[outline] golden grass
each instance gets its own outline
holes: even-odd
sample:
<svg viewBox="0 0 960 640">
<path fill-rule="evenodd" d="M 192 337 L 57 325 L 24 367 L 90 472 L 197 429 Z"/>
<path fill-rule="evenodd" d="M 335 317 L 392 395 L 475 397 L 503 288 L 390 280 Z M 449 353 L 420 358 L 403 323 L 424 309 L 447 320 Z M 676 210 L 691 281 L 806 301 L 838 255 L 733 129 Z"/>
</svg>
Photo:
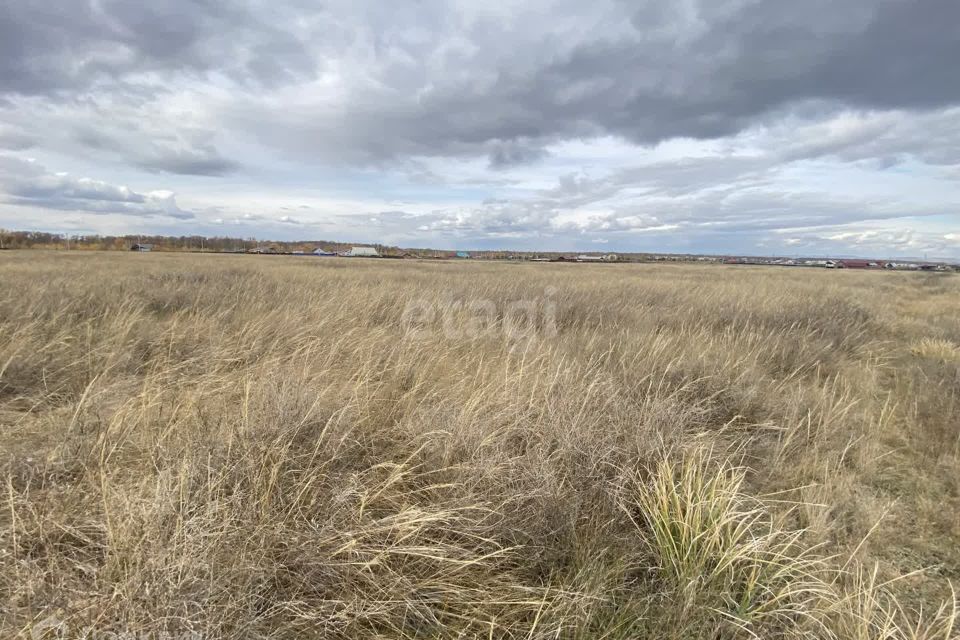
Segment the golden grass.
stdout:
<svg viewBox="0 0 960 640">
<path fill-rule="evenodd" d="M 956 638 L 954 582 L 960 573 L 960 358 L 960 278 L 950 275 L 709 266 L 446 263 L 242 256 L 0 252 L 0 411 L 3 493 L 0 538 L 1 637 L 122 633 L 138 638 L 733 638 L 944 639 Z"/>
</svg>

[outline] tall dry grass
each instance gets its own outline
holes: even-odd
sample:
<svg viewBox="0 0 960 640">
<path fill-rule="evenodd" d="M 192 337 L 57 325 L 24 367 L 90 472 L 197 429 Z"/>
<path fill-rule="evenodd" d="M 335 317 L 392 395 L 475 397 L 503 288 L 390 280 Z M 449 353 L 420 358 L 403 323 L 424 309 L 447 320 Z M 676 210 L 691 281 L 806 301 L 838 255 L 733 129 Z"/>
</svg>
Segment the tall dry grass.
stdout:
<svg viewBox="0 0 960 640">
<path fill-rule="evenodd" d="M 6 252 L 0 255 L 0 414 L 3 506 L 0 510 L 0 636 L 47 637 L 214 638 L 734 638 L 943 639 L 956 638 L 954 583 L 960 571 L 960 279 L 950 275 L 689 266 L 435 263 L 272 257 Z M 534 318 L 522 333 L 502 331 L 513 303 L 526 300 Z M 433 311 L 411 325 L 410 302 Z"/>
</svg>

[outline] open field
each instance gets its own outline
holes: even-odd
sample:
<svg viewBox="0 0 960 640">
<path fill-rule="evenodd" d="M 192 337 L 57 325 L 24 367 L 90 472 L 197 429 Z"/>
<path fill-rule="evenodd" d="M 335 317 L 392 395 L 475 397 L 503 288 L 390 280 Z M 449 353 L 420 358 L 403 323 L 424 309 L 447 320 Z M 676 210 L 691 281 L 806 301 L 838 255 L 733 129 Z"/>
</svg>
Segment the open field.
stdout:
<svg viewBox="0 0 960 640">
<path fill-rule="evenodd" d="M 943 639 L 956 637 L 951 583 L 960 579 L 960 275 L 707 266 L 448 263 L 249 256 L 3 252 L 0 256 L 0 442 L 3 504 L 0 510 L 0 637 L 79 637 L 84 629 L 147 638 L 734 638 Z"/>
</svg>

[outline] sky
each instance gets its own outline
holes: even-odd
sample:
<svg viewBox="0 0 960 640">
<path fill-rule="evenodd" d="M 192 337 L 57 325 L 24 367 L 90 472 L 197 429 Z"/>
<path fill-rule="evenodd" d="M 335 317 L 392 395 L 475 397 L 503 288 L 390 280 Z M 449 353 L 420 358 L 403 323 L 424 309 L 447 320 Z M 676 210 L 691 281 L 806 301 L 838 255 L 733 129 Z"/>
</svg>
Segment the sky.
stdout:
<svg viewBox="0 0 960 640">
<path fill-rule="evenodd" d="M 286 240 L 324 239 L 417 247 L 573 251 L 651 251 L 726 254 L 960 257 L 960 3 L 955 0 L 408 0 L 154 0 L 0 0 L 0 227 L 65 233 L 207 235 Z"/>
</svg>

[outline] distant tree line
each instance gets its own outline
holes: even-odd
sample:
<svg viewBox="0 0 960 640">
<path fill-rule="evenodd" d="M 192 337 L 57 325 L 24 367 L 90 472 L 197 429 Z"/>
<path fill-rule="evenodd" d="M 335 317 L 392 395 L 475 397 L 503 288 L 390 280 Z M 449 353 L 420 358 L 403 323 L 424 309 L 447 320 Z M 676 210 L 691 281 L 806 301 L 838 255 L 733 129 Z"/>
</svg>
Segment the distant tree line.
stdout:
<svg viewBox="0 0 960 640">
<path fill-rule="evenodd" d="M 136 235 L 112 236 L 108 235 L 86 235 L 62 234 L 33 231 L 12 231 L 0 229 L 0 249 L 106 250 L 128 250 L 136 244 L 151 244 L 154 251 L 185 251 L 242 252 L 257 248 L 267 248 L 280 252 L 302 251 L 310 252 L 317 248 L 322 248 L 328 251 L 345 251 L 354 245 L 332 241 L 266 241 L 250 238 L 186 236 Z M 388 255 L 400 249 L 377 244 L 377 250 Z"/>
<path fill-rule="evenodd" d="M 34 231 L 13 231 L 0 229 L 0 249 L 96 250 L 127 251 L 137 244 L 150 244 L 153 251 L 200 252 L 245 252 L 259 249 L 266 252 L 287 253 L 298 251 L 309 253 L 318 248 L 331 252 L 346 252 L 353 246 L 373 246 L 381 256 L 395 257 L 442 258 L 453 258 L 455 251 L 426 248 L 403 248 L 375 243 L 347 243 L 327 240 L 289 241 L 260 240 L 253 238 L 186 236 L 134 235 L 113 236 L 109 235 L 63 234 Z M 535 256 L 546 258 L 557 258 L 570 253 L 556 252 L 488 250 L 484 251 L 469 251 L 473 258 L 500 259 L 529 258 Z"/>
</svg>

